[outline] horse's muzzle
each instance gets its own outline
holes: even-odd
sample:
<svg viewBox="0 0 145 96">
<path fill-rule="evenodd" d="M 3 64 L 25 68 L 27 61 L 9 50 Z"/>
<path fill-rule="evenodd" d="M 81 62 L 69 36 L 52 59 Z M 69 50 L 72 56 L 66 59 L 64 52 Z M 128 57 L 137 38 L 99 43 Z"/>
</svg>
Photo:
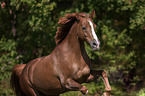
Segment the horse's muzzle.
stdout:
<svg viewBox="0 0 145 96">
<path fill-rule="evenodd" d="M 95 51 L 100 49 L 100 42 L 95 41 L 97 40 L 93 40 L 89 42 L 93 50 Z"/>
</svg>

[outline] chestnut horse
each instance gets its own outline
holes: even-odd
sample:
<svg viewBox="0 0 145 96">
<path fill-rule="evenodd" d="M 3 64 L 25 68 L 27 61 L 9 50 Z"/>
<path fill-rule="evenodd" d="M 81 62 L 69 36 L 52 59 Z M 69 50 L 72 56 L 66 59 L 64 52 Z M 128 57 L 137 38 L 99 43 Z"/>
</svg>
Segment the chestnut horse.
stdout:
<svg viewBox="0 0 145 96">
<path fill-rule="evenodd" d="M 82 13 L 78 13 L 66 14 L 65 17 L 60 18 L 59 23 L 60 27 L 57 28 L 57 30 L 55 38 L 57 46 L 55 48 L 50 55 L 32 60 L 27 64 L 16 64 L 12 70 L 11 83 L 11 85 L 15 92 L 17 96 L 59 96 L 59 94 L 69 91 L 80 91 L 84 94 L 88 94 L 88 88 L 87 90 L 86 86 L 81 85 L 82 83 L 86 82 L 91 82 L 98 78 L 100 76 L 101 76 L 104 82 L 105 86 L 105 90 L 106 92 L 111 91 L 111 88 L 107 77 L 107 73 L 103 70 L 95 70 L 91 69 L 91 61 L 88 56 L 85 50 L 84 46 L 84 42 L 87 42 L 91 46 L 93 50 L 95 50 L 99 49 L 100 42 L 99 41 L 97 35 L 96 35 L 94 30 L 96 26 L 93 22 L 92 19 L 95 15 L 95 11 L 93 10 L 90 14 Z"/>
</svg>

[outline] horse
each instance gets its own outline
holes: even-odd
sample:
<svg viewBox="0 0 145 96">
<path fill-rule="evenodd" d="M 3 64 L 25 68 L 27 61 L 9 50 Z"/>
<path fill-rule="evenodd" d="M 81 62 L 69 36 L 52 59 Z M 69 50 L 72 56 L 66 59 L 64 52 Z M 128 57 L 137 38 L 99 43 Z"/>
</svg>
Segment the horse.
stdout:
<svg viewBox="0 0 145 96">
<path fill-rule="evenodd" d="M 95 70 L 91 68 L 91 61 L 85 50 L 84 42 L 86 42 L 91 46 L 92 50 L 99 50 L 100 46 L 100 42 L 95 32 L 96 25 L 95 24 L 92 19 L 93 19 L 95 15 L 95 11 L 93 10 L 90 14 L 82 13 L 68 13 L 63 17 L 61 17 L 58 23 L 60 25 L 57 29 L 56 36 L 55 35 L 56 46 L 52 52 L 52 53 L 47 56 L 46 56 L 32 60 L 26 64 L 18 64 L 13 67 L 12 72 L 10 83 L 17 96 L 59 96 L 59 95 L 68 91 L 79 91 L 83 93 L 84 95 L 88 93 L 88 90 L 86 86 L 80 85 L 83 83 L 87 83 L 91 82 L 95 80 L 99 77 L 101 76 L 104 82 L 106 92 L 111 92 L 111 88 L 108 79 L 107 74 L 105 70 Z"/>
</svg>

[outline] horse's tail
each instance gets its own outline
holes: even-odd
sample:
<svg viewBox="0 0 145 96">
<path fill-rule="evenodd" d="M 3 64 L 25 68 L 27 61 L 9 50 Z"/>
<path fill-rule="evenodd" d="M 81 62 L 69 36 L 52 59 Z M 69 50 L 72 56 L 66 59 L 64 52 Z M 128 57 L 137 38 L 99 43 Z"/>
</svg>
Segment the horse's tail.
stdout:
<svg viewBox="0 0 145 96">
<path fill-rule="evenodd" d="M 14 66 L 12 70 L 11 78 L 10 83 L 11 88 L 13 89 L 16 95 L 17 96 L 26 96 L 22 90 L 19 83 L 19 77 L 22 71 L 26 64 L 18 64 Z"/>
</svg>

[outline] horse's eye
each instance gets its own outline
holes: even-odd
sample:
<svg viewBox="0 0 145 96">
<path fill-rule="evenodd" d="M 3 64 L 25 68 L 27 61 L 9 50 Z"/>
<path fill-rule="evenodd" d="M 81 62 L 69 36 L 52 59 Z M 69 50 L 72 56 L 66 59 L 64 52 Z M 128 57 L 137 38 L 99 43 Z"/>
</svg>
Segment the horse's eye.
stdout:
<svg viewBox="0 0 145 96">
<path fill-rule="evenodd" d="M 86 27 L 83 26 L 82 29 L 85 30 L 86 30 Z"/>
</svg>

